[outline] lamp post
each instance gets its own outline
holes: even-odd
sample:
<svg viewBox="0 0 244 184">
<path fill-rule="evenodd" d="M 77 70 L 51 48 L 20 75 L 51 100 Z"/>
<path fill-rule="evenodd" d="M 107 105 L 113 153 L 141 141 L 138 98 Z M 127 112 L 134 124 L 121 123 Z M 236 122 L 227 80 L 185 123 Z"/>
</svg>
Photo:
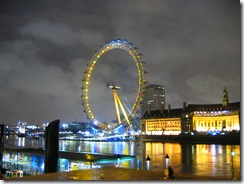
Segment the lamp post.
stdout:
<svg viewBox="0 0 244 184">
<path fill-rule="evenodd" d="M 169 157 L 167 153 L 165 157 L 166 163 L 166 168 L 168 168 L 168 161 Z"/>
<path fill-rule="evenodd" d="M 29 161 L 29 165 L 30 163 L 29 169 L 29 173 L 31 173 L 31 164 L 32 158 L 30 156 Z"/>
<path fill-rule="evenodd" d="M 19 168 L 19 162 L 18 164 L 19 157 L 19 153 L 17 151 L 17 171 Z"/>
<path fill-rule="evenodd" d="M 141 169 L 140 168 L 140 160 L 138 155 L 137 157 L 137 170 Z"/>
<path fill-rule="evenodd" d="M 117 167 L 119 167 L 120 163 L 120 162 L 121 157 L 119 153 L 116 157 L 117 157 Z"/>
<path fill-rule="evenodd" d="M 232 150 L 232 146 L 231 148 L 231 161 L 232 165 L 231 163 L 232 166 L 231 170 L 232 176 L 232 180 L 234 176 L 234 165 L 233 158 L 235 154 L 236 153 Z"/>
<path fill-rule="evenodd" d="M 94 160 L 92 159 L 91 158 L 90 164 L 90 168 L 94 167 L 93 166 L 93 164 Z"/>
<path fill-rule="evenodd" d="M 147 168 L 148 172 L 150 169 L 150 160 L 151 160 L 149 156 L 147 156 L 146 160 Z"/>
<path fill-rule="evenodd" d="M 36 159 L 36 174 L 37 176 L 38 166 L 38 159 Z"/>
</svg>

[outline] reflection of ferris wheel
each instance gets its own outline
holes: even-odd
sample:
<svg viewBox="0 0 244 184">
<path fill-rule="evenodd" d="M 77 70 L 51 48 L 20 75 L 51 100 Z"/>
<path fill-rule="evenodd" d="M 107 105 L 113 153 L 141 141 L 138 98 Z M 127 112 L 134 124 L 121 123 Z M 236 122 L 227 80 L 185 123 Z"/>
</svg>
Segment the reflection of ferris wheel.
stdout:
<svg viewBox="0 0 244 184">
<path fill-rule="evenodd" d="M 130 124 L 131 121 L 139 111 L 143 93 L 146 82 L 145 78 L 144 63 L 141 58 L 142 54 L 138 54 L 138 47 L 133 47 L 133 43 L 118 39 L 116 40 L 111 40 L 111 42 L 107 42 L 96 51 L 86 68 L 82 81 L 82 104 L 88 119 L 94 123 L 118 121 L 118 123 L 123 123 Z"/>
</svg>

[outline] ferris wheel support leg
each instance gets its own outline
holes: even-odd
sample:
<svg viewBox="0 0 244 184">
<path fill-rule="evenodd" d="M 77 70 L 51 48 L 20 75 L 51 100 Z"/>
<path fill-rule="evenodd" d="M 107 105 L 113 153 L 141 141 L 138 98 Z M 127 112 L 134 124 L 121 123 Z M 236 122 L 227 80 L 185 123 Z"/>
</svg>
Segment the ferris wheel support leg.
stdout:
<svg viewBox="0 0 244 184">
<path fill-rule="evenodd" d="M 113 90 L 114 96 L 114 100 L 116 111 L 117 116 L 119 123 L 120 125 L 121 123 L 121 121 L 119 111 L 118 104 L 116 96 L 116 92 L 117 91 Z"/>
<path fill-rule="evenodd" d="M 115 93 L 116 96 L 121 109 L 126 120 L 129 125 L 130 123 L 125 110 L 121 101 L 117 93 Z"/>
</svg>

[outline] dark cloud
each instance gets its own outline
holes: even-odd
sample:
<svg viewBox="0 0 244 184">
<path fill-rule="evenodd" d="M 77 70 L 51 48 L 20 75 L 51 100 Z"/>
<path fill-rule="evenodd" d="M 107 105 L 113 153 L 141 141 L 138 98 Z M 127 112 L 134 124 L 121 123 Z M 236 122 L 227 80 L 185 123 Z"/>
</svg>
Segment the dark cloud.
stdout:
<svg viewBox="0 0 244 184">
<path fill-rule="evenodd" d="M 221 103 L 223 87 L 227 88 L 231 102 L 240 101 L 241 61 L 241 11 L 240 2 L 233 0 L 127 0 L 120 1 L 104 0 L 89 1 L 85 0 L 73 0 L 69 1 L 61 0 L 48 1 L 44 0 L 2 0 L 0 6 L 0 59 L 1 63 L 0 72 L 0 104 L 0 121 L 15 123 L 19 118 L 28 122 L 33 121 L 40 124 L 44 121 L 49 121 L 58 118 L 62 121 L 86 120 L 80 98 L 83 73 L 89 60 L 93 57 L 94 51 L 106 42 L 117 38 L 126 39 L 139 48 L 139 52 L 143 54 L 143 60 L 147 63 L 144 70 L 148 71 L 147 78 L 149 83 L 164 85 L 166 89 L 166 103 L 171 104 L 172 108 L 182 107 L 182 102 L 193 103 Z M 123 72 L 116 76 L 110 65 L 104 65 L 103 71 L 116 82 L 121 76 L 126 75 L 126 80 L 122 82 L 124 86 L 128 86 L 134 77 L 135 71 L 131 67 L 121 66 Z M 96 101 L 98 107 L 104 107 L 105 104 L 99 95 L 108 95 L 106 85 L 95 80 L 95 92 L 101 86 L 101 93 L 95 93 L 93 97 Z M 130 90 L 125 91 L 127 99 L 133 99 L 134 92 L 129 94 Z M 114 114 L 109 111 L 102 114 Z M 104 82 L 110 81 L 107 78 Z"/>
</svg>

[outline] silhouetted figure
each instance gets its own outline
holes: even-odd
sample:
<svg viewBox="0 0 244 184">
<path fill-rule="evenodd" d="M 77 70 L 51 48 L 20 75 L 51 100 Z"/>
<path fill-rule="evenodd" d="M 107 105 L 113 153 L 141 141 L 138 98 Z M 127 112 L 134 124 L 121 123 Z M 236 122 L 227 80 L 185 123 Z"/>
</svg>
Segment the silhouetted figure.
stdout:
<svg viewBox="0 0 244 184">
<path fill-rule="evenodd" d="M 174 172 L 171 166 L 168 167 L 169 175 L 170 180 L 171 179 L 176 178 L 173 176 Z"/>
</svg>

